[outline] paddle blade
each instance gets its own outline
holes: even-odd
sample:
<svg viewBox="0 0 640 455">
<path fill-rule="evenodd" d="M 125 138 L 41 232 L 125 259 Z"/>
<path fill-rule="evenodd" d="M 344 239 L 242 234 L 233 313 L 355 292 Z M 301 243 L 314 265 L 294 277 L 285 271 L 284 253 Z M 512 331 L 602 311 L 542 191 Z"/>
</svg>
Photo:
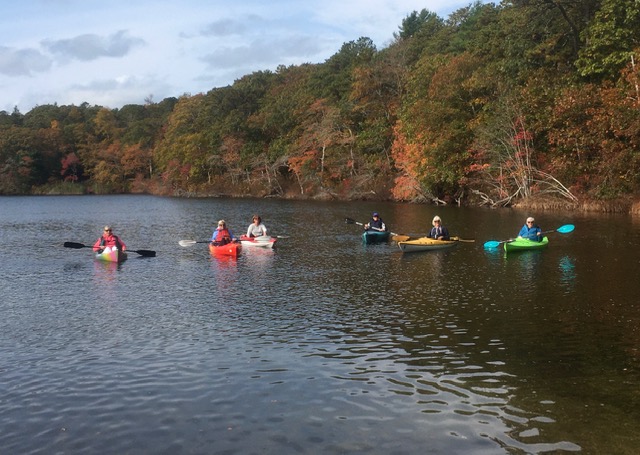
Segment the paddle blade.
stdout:
<svg viewBox="0 0 640 455">
<path fill-rule="evenodd" d="M 64 242 L 64 244 L 63 246 L 67 248 L 79 249 L 87 247 L 87 246 L 81 243 L 71 242 Z"/>
<path fill-rule="evenodd" d="M 350 218 L 345 218 L 345 223 L 348 224 L 354 224 L 356 223 L 355 220 L 354 220 Z"/>
<path fill-rule="evenodd" d="M 500 244 L 500 242 L 496 241 L 488 241 L 484 243 L 484 248 L 486 249 L 490 249 L 497 248 Z"/>
<path fill-rule="evenodd" d="M 451 235 L 450 240 L 454 240 L 454 241 L 471 243 L 475 242 L 475 239 L 463 239 L 457 236 L 452 236 Z"/>
<path fill-rule="evenodd" d="M 156 257 L 156 252 L 152 250 L 130 250 L 144 257 Z"/>
<path fill-rule="evenodd" d="M 572 232 L 575 228 L 575 226 L 571 224 L 567 224 L 560 227 L 555 231 L 562 233 L 564 233 L 563 234 Z"/>
<path fill-rule="evenodd" d="M 407 235 L 395 234 L 391 236 L 391 240 L 397 242 L 401 242 L 410 240 L 411 237 Z"/>
<path fill-rule="evenodd" d="M 180 246 L 185 247 L 191 246 L 196 244 L 198 242 L 194 240 L 181 240 L 178 242 Z"/>
</svg>

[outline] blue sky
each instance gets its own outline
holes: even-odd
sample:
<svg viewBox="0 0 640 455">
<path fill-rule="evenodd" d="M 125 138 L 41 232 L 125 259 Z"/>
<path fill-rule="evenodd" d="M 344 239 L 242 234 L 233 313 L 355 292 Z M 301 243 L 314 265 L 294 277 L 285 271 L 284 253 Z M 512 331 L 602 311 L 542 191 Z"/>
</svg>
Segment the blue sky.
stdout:
<svg viewBox="0 0 640 455">
<path fill-rule="evenodd" d="M 170 1 L 166 0 L 34 0 L 4 1 L 0 5 L 0 111 L 12 112 L 15 106 L 24 114 L 37 105 L 53 104 L 64 105 L 87 103 L 116 109 L 126 104 L 142 104 L 149 96 L 156 102 L 170 96 L 193 95 L 231 84 L 241 76 L 260 70 L 275 70 L 278 65 L 293 65 L 322 62 L 338 51 L 343 43 L 365 36 L 371 38 L 378 49 L 387 47 L 404 18 L 413 11 L 425 8 L 445 18 L 454 10 L 469 5 L 471 1 L 443 0 L 193 0 Z"/>
</svg>

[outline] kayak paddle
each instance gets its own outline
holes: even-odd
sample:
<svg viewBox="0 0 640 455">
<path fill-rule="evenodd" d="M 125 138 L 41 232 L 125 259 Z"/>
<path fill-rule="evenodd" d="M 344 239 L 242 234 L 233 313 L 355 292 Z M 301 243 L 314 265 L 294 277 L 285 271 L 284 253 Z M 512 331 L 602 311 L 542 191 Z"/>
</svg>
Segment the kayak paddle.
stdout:
<svg viewBox="0 0 640 455">
<path fill-rule="evenodd" d="M 188 247 L 199 243 L 209 243 L 212 241 L 208 240 L 203 241 L 189 240 L 181 240 L 178 242 L 180 246 L 184 247 Z M 256 237 L 255 239 L 259 242 L 265 242 L 269 241 L 270 237 L 268 236 L 264 236 L 260 237 Z M 291 236 L 285 235 L 278 235 L 276 236 L 272 236 L 281 239 L 286 239 L 290 237 Z"/>
<path fill-rule="evenodd" d="M 345 223 L 348 224 L 358 224 L 356 225 L 364 226 L 364 224 L 360 222 L 358 222 L 352 219 L 347 217 L 346 219 L 345 217 Z"/>
<path fill-rule="evenodd" d="M 144 257 L 156 257 L 156 252 L 152 250 L 134 250 L 128 249 L 124 252 L 134 252 Z M 67 248 L 77 249 L 86 248 L 94 248 L 90 245 L 85 245 L 81 243 L 71 242 L 64 242 L 63 246 Z"/>
<path fill-rule="evenodd" d="M 181 240 L 178 242 L 180 246 L 184 247 L 188 247 L 194 245 L 198 243 L 209 243 L 212 241 L 208 240 L 203 241 L 189 240 Z"/>
<path fill-rule="evenodd" d="M 407 241 L 413 238 L 416 239 L 414 238 L 426 237 L 422 234 L 417 234 L 413 235 L 397 235 L 391 238 L 395 241 L 398 242 L 402 242 Z M 451 236 L 450 239 L 451 240 L 463 243 L 471 243 L 475 242 L 475 239 L 463 239 L 456 236 Z"/>
<path fill-rule="evenodd" d="M 559 227 L 559 228 L 552 230 L 542 232 L 542 234 L 545 234 L 554 232 L 558 232 L 564 234 L 572 232 L 576 227 L 572 224 L 568 224 Z M 500 241 L 491 240 L 484 243 L 484 249 L 492 249 L 497 247 L 501 244 L 510 242 L 516 239 L 511 237 L 511 239 Z"/>
<path fill-rule="evenodd" d="M 405 241 L 409 239 L 411 237 L 404 235 L 400 234 L 389 231 L 390 235 L 392 236 L 392 240 L 399 241 Z M 347 217 L 344 221 L 348 224 L 355 224 L 357 225 L 364 226 L 364 224 Z M 378 228 L 373 227 L 369 227 L 370 230 L 376 230 L 374 231 L 385 232 Z M 394 237 L 399 237 L 399 240 L 395 240 L 397 239 Z"/>
<path fill-rule="evenodd" d="M 410 240 L 413 237 L 420 237 L 420 235 L 412 235 L 414 236 L 404 234 L 400 234 L 390 231 L 392 241 L 401 242 Z M 359 225 L 364 226 L 363 223 L 358 222 L 350 218 L 346 218 L 345 221 L 348 224 L 355 224 Z M 475 242 L 475 239 L 467 240 L 454 237 L 453 239 L 462 242 Z M 375 228 L 369 228 L 375 230 L 380 230 Z"/>
</svg>

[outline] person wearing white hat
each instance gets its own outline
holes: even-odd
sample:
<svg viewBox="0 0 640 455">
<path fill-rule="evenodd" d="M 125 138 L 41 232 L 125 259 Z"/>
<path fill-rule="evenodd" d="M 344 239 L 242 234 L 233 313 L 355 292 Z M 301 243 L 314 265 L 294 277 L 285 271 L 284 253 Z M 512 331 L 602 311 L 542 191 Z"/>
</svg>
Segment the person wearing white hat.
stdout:
<svg viewBox="0 0 640 455">
<path fill-rule="evenodd" d="M 543 237 L 541 228 L 535 223 L 535 219 L 532 217 L 528 217 L 525 223 L 519 232 L 518 237 L 525 238 L 534 241 L 542 241 Z"/>
<path fill-rule="evenodd" d="M 432 228 L 427 236 L 427 237 L 439 240 L 450 240 L 448 229 L 442 225 L 442 221 L 440 217 L 436 215 L 433 219 L 432 222 L 433 227 Z"/>
</svg>

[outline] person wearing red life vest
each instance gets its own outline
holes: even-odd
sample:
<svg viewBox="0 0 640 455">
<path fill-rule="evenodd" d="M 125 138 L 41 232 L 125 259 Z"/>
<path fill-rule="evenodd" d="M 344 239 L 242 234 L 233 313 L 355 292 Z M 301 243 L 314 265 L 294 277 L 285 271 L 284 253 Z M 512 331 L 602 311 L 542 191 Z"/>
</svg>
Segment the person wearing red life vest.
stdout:
<svg viewBox="0 0 640 455">
<path fill-rule="evenodd" d="M 118 236 L 114 235 L 112 227 L 108 225 L 104 227 L 104 231 L 102 235 L 95 243 L 93 247 L 93 251 L 100 252 L 108 247 L 112 248 L 116 248 L 121 251 L 126 251 L 126 245 L 121 240 Z"/>
<path fill-rule="evenodd" d="M 216 246 L 224 245 L 237 240 L 232 233 L 228 228 L 224 220 L 220 220 L 218 223 L 218 227 L 214 230 L 211 238 L 211 242 Z"/>
</svg>

